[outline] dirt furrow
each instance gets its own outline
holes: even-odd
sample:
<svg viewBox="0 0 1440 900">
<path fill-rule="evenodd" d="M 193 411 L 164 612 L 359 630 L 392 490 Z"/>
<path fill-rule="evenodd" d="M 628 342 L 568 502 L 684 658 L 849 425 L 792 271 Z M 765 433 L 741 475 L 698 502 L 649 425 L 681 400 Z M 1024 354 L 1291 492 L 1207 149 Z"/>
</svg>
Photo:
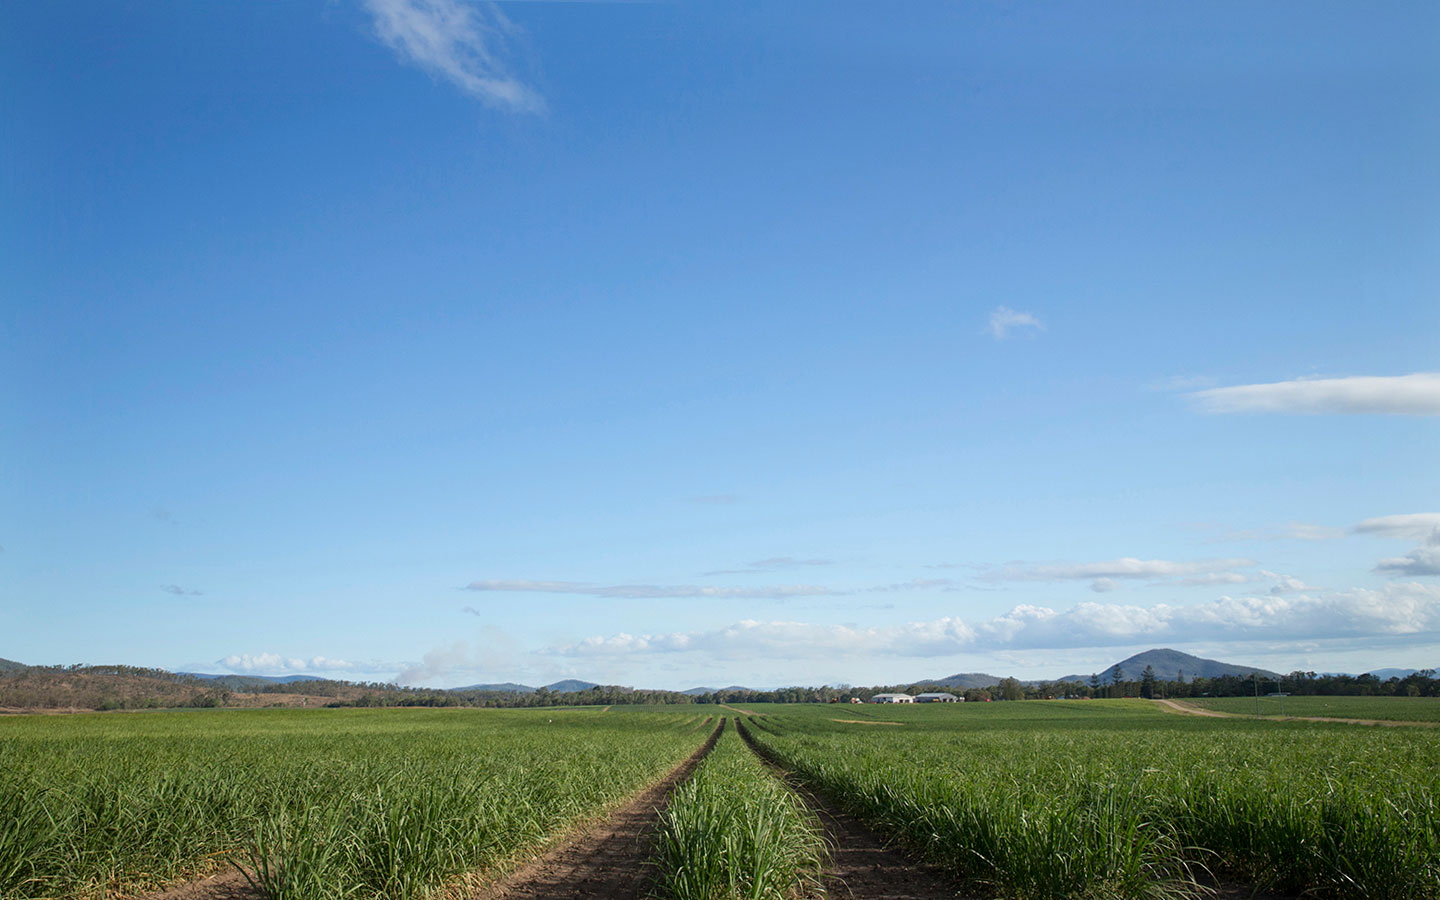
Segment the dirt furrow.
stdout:
<svg viewBox="0 0 1440 900">
<path fill-rule="evenodd" d="M 546 853 L 505 878 L 475 895 L 474 900 L 635 900 L 641 896 L 652 874 L 651 852 L 659 816 L 672 789 L 690 775 L 717 742 L 726 725 L 724 718 L 702 747 L 677 769 L 598 825 Z"/>
<path fill-rule="evenodd" d="M 830 847 L 830 862 L 824 874 L 824 884 L 829 900 L 956 900 L 961 897 L 954 881 L 936 867 L 912 861 L 887 845 L 886 841 L 857 819 L 787 777 L 788 773 L 755 742 L 747 730 L 744 721 L 739 721 L 739 732 L 749 748 L 784 779 L 810 807 L 824 827 Z M 979 895 L 968 895 L 977 900 Z"/>
</svg>

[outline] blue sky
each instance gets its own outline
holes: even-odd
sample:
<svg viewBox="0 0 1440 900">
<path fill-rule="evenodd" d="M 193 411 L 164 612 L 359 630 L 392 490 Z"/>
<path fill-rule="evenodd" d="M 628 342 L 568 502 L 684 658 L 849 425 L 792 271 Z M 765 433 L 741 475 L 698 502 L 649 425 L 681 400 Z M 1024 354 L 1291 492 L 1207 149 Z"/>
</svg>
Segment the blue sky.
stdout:
<svg viewBox="0 0 1440 900">
<path fill-rule="evenodd" d="M 5 272 L 0 330 L 0 655 L 29 662 L 120 662 L 207 671 L 296 672 L 433 685 L 568 677 L 651 686 L 901 681 L 975 670 L 1034 677 L 1093 672 L 1136 650 L 1161 645 L 1287 671 L 1440 665 L 1440 164 L 1440 8 L 1432 4 L 733 4 L 333 0 L 310 3 L 13 3 L 0 8 L 0 271 Z"/>
</svg>

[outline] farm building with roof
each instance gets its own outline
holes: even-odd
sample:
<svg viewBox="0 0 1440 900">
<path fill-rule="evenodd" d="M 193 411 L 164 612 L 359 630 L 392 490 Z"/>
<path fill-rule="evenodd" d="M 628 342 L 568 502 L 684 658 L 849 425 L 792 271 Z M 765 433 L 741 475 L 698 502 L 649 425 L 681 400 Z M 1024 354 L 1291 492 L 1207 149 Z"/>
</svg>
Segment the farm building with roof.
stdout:
<svg viewBox="0 0 1440 900">
<path fill-rule="evenodd" d="M 917 703 L 946 703 L 963 702 L 963 699 L 953 694 L 945 692 L 928 692 L 918 694 L 913 701 Z"/>
<path fill-rule="evenodd" d="M 914 699 L 910 695 L 902 693 L 883 693 L 873 695 L 872 700 L 873 703 L 913 703 Z"/>
</svg>

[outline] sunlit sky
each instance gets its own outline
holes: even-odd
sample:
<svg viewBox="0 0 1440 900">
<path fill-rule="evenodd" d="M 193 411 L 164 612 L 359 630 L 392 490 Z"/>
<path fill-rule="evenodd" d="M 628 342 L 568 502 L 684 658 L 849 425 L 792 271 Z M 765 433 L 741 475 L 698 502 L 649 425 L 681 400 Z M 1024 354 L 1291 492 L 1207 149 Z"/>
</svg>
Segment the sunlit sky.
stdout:
<svg viewBox="0 0 1440 900">
<path fill-rule="evenodd" d="M 1094 672 L 1138 650 L 1160 646 L 1283 671 L 1440 666 L 1440 4 L 1418 3 L 632 3 L 345 0 L 275 3 L 53 3 L 0 4 L 0 656 L 31 663 L 118 662 L 192 671 L 316 675 L 439 686 L 571 678 L 654 687 L 901 682 L 971 670 L 1030 678 Z"/>
</svg>

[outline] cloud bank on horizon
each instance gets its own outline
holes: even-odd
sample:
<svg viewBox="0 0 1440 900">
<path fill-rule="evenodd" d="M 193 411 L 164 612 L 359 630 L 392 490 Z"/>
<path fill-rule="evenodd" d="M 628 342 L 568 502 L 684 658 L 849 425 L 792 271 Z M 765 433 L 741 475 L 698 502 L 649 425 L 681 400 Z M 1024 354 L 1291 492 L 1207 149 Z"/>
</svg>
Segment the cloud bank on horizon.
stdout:
<svg viewBox="0 0 1440 900">
<path fill-rule="evenodd" d="M 1287 644 L 1385 639 L 1440 640 L 1440 586 L 1394 581 L 1381 588 L 1323 592 L 1270 592 L 1262 595 L 1224 596 L 1198 603 L 1153 605 L 1083 602 L 1063 610 L 1031 604 L 1018 604 L 1002 615 L 976 621 L 953 615 L 932 620 L 868 626 L 785 620 L 741 620 L 720 628 L 662 633 L 619 632 L 520 651 L 493 628 L 491 641 L 505 643 L 504 652 L 457 641 L 432 649 L 417 663 L 358 663 L 322 657 L 288 658 L 276 653 L 236 654 L 219 661 L 232 671 L 244 674 L 317 673 L 346 674 L 387 668 L 399 684 L 424 684 L 465 672 L 476 678 L 519 665 L 532 671 L 591 664 L 633 664 L 648 657 L 689 658 L 696 664 L 752 664 L 763 661 L 938 659 L 1009 651 L 1098 649 L 1205 642 L 1279 642 Z"/>
<path fill-rule="evenodd" d="M 1273 646 L 1370 639 L 1440 641 L 1440 585 L 1394 580 L 1377 589 L 1325 590 L 1292 575 L 1261 568 L 1254 559 L 1236 557 L 1183 561 L 1122 557 L 1114 560 L 1076 563 L 1011 563 L 998 567 L 978 567 L 977 581 L 999 582 L 1090 581 L 1092 590 L 1109 592 L 1125 581 L 1193 588 L 1225 584 L 1269 584 L 1262 592 L 1221 596 L 1196 602 L 1152 604 L 1081 602 L 1065 609 L 1030 603 L 1017 604 L 1001 615 L 978 619 L 960 616 L 869 626 L 782 619 L 743 619 L 719 628 L 649 633 L 615 632 L 523 650 L 489 624 L 489 649 L 457 641 L 428 651 L 420 662 L 390 664 L 399 684 L 423 684 L 464 672 L 495 677 L 496 666 L 521 664 L 532 670 L 554 670 L 567 665 L 602 663 L 611 667 L 649 658 L 692 658 L 714 663 L 840 659 L 926 659 L 1027 650 L 1103 649 L 1149 644 L 1183 645 L 1198 642 L 1268 642 Z M 831 598 L 886 591 L 956 591 L 964 582 L 934 578 L 847 588 L 818 585 L 752 587 L 640 584 L 609 585 L 556 580 L 494 579 L 471 582 L 464 590 L 485 593 L 544 593 L 630 600 Z M 1415 513 L 1368 518 L 1344 530 L 1292 524 L 1283 531 L 1296 540 L 1334 539 L 1332 532 L 1392 540 L 1423 540 L 1422 545 L 1406 556 L 1380 559 L 1375 572 L 1409 578 L 1440 575 L 1440 513 Z M 221 663 L 239 673 L 319 672 L 350 673 L 366 667 L 340 659 L 288 657 L 268 652 L 228 656 Z M 787 567 L 830 565 L 830 559 L 775 556 L 727 572 L 754 574 Z M 466 606 L 463 612 L 485 619 L 484 610 Z"/>
<path fill-rule="evenodd" d="M 780 658 L 820 658 L 837 654 L 892 657 L 944 657 L 980 651 L 1098 648 L 1205 641 L 1342 639 L 1399 636 L 1440 636 L 1440 586 L 1401 581 L 1377 590 L 1364 589 L 1291 597 L 1275 595 L 1223 597 L 1197 604 L 1145 606 L 1083 602 L 1063 611 L 1022 603 L 1003 615 L 973 623 L 954 616 L 929 621 L 865 627 L 798 622 L 746 620 L 715 630 L 637 635 L 622 632 L 552 647 L 549 652 L 564 657 L 623 657 L 639 654 L 705 653 L 733 661 L 766 656 Z"/>
</svg>

